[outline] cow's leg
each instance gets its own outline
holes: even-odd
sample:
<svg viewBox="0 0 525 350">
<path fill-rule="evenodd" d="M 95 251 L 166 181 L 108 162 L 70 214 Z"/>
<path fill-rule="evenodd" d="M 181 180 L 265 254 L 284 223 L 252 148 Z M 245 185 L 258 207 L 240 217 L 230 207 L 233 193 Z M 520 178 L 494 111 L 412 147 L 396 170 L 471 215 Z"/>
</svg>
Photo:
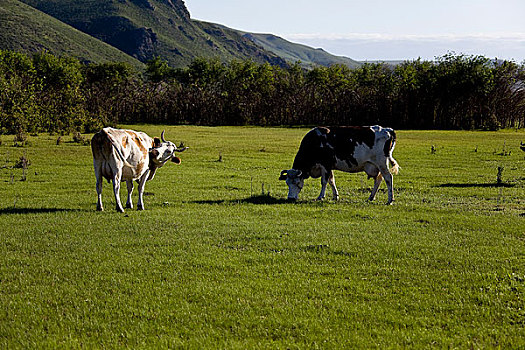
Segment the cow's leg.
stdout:
<svg viewBox="0 0 525 350">
<path fill-rule="evenodd" d="M 333 198 L 336 202 L 339 198 L 339 194 L 337 188 L 336 189 L 335 178 L 333 172 L 334 171 L 330 171 L 328 181 L 332 189 L 333 197 Z"/>
<path fill-rule="evenodd" d="M 393 177 L 388 168 L 388 166 L 386 162 L 379 167 L 380 172 L 386 183 L 388 190 L 388 198 L 387 205 L 391 204 L 394 200 L 393 189 Z"/>
<path fill-rule="evenodd" d="M 145 184 L 149 175 L 149 170 L 142 175 L 142 176 L 139 181 L 138 190 L 138 199 L 137 210 L 144 210 L 143 194 L 144 190 Z"/>
<path fill-rule="evenodd" d="M 102 188 L 103 180 L 101 166 L 100 164 L 95 164 L 94 166 L 95 170 L 96 182 L 96 190 L 98 199 L 97 200 L 97 208 L 96 206 L 97 211 L 103 211 L 102 196 Z"/>
<path fill-rule="evenodd" d="M 373 201 L 379 188 L 382 181 L 382 177 L 381 173 L 378 173 L 374 178 L 374 186 L 370 195 L 368 199 L 369 201 Z"/>
<path fill-rule="evenodd" d="M 127 185 L 128 197 L 127 196 L 126 208 L 132 209 L 133 208 L 132 201 L 132 194 L 134 187 L 133 182 L 132 180 L 128 180 L 126 181 Z"/>
<path fill-rule="evenodd" d="M 97 211 L 103 211 L 102 196 L 102 183 L 103 183 L 101 178 L 97 177 L 96 185 L 97 197 L 98 195 L 97 204 L 97 208 L 96 206 Z"/>
<path fill-rule="evenodd" d="M 319 195 L 316 200 L 318 200 L 319 201 L 324 199 L 326 190 L 326 187 L 328 183 L 331 171 L 330 172 L 326 171 L 327 170 L 323 168 L 321 172 L 321 191 Z"/>
<path fill-rule="evenodd" d="M 114 194 L 116 203 L 116 210 L 120 212 L 124 212 L 124 208 L 122 206 L 119 193 L 120 191 L 121 177 L 122 173 L 122 169 L 118 169 L 115 173 L 112 179 L 113 187 Z"/>
</svg>

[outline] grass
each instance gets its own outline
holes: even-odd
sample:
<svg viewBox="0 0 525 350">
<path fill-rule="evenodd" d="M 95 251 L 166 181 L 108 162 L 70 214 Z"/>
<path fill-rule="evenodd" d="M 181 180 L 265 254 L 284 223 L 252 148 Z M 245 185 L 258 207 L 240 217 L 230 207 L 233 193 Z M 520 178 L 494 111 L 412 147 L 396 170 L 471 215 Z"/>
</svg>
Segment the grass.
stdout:
<svg viewBox="0 0 525 350">
<path fill-rule="evenodd" d="M 403 168 L 394 181 L 396 198 L 394 206 L 386 206 L 385 184 L 374 203 L 365 202 L 372 184 L 364 174 L 335 173 L 341 201 L 314 202 L 320 188 L 319 180 L 307 180 L 298 203 L 286 203 L 287 185 L 277 180 L 281 170 L 290 167 L 305 129 L 166 126 L 166 138 L 178 143 L 182 139 L 191 148 L 181 155 L 182 165 L 167 164 L 146 187 L 145 211 L 127 210 L 125 214 L 115 213 L 110 184 L 104 184 L 105 212 L 95 212 L 96 198 L 90 148 L 67 140 L 57 147 L 56 136 L 29 137 L 28 147 L 13 147 L 9 137 L 3 136 L 0 148 L 0 320 L 0 347 L 5 348 L 141 347 L 228 348 L 495 348 L 521 348 L 525 346 L 525 155 L 518 147 L 524 131 L 477 132 L 433 131 L 400 131 L 394 156 Z M 30 161 L 26 180 L 21 182 L 23 169 L 12 168 L 22 155 Z M 159 136 L 162 127 L 142 125 L 131 127 Z M 501 186 L 497 184 L 498 167 L 504 167 Z"/>
</svg>

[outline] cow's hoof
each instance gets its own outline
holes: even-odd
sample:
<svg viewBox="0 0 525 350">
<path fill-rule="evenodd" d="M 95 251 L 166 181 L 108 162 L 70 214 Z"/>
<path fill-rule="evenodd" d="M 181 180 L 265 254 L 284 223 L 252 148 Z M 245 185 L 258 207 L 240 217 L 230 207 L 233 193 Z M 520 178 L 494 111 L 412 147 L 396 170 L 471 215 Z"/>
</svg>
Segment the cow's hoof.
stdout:
<svg viewBox="0 0 525 350">
<path fill-rule="evenodd" d="M 103 211 L 104 210 L 102 206 L 98 207 L 98 205 L 96 209 L 98 211 Z"/>
<path fill-rule="evenodd" d="M 394 201 L 392 200 L 390 201 L 389 201 L 385 204 L 388 205 L 393 205 Z"/>
<path fill-rule="evenodd" d="M 131 203 L 127 203 L 125 207 L 127 209 L 133 209 L 133 205 Z"/>
<path fill-rule="evenodd" d="M 139 211 L 143 211 L 144 209 L 144 207 L 142 206 L 138 206 L 137 209 Z"/>
<path fill-rule="evenodd" d="M 117 211 L 121 213 L 124 213 L 124 209 L 121 207 L 117 207 L 116 210 Z"/>
</svg>

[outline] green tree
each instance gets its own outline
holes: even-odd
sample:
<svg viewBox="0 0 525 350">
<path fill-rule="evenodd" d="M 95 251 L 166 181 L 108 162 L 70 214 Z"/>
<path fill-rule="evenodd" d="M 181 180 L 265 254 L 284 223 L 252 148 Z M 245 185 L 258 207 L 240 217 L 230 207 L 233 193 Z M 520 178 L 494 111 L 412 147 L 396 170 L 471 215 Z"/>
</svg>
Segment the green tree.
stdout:
<svg viewBox="0 0 525 350">
<path fill-rule="evenodd" d="M 158 56 L 153 59 L 146 62 L 146 76 L 149 81 L 156 83 L 163 81 L 169 80 L 175 77 L 175 69 L 171 68 L 166 61 L 161 58 Z"/>
<path fill-rule="evenodd" d="M 83 68 L 84 81 L 82 87 L 88 114 L 85 129 L 93 131 L 107 125 L 116 125 L 119 119 L 125 121 L 125 117 L 130 109 L 130 104 L 136 104 L 135 95 L 138 85 L 135 80 L 135 73 L 129 64 L 125 63 L 104 63 L 100 64 L 87 64 Z"/>
<path fill-rule="evenodd" d="M 44 125 L 46 130 L 54 132 L 62 131 L 66 132 L 77 131 L 83 131 L 87 119 L 87 113 L 85 109 L 84 96 L 81 89 L 84 77 L 81 68 L 81 64 L 77 59 L 69 57 L 60 58 L 47 53 L 40 53 L 33 56 L 33 63 L 42 88 L 39 93 L 38 98 Z"/>
<path fill-rule="evenodd" d="M 9 51 L 0 50 L 0 133 L 14 133 L 38 130 L 39 122 L 39 111 L 38 104 L 36 100 L 36 94 L 39 88 L 36 77 L 36 72 L 32 60 L 25 54 Z"/>
</svg>

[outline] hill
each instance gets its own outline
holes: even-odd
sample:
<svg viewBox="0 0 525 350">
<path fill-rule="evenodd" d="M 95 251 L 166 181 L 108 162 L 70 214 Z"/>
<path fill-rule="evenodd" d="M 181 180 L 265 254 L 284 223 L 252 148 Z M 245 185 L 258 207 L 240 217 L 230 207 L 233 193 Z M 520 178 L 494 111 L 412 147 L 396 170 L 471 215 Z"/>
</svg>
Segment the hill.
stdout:
<svg viewBox="0 0 525 350">
<path fill-rule="evenodd" d="M 28 52 L 50 51 L 52 54 L 74 56 L 83 61 L 94 62 L 109 62 L 113 61 L 126 62 L 137 68 L 144 66 L 139 61 L 121 51 L 74 28 L 42 12 L 17 0 L 3 0 L 0 9 L 0 49 L 5 49 Z"/>
<path fill-rule="evenodd" d="M 236 31 L 210 23 L 191 20 L 190 15 L 182 0 L 88 0 L 81 1 L 61 0 L 48 1 L 44 0 L 22 0 L 26 3 L 76 28 L 117 48 L 143 62 L 158 56 L 164 57 L 173 67 L 184 67 L 198 57 L 219 57 L 224 61 L 235 59 L 251 59 L 259 63 L 266 62 L 283 66 L 287 63 L 275 54 L 265 50 Z"/>
<path fill-rule="evenodd" d="M 358 62 L 346 57 L 332 55 L 322 49 L 317 49 L 304 45 L 290 42 L 280 37 L 270 34 L 263 34 L 245 33 L 242 35 L 269 51 L 273 52 L 289 62 L 294 62 L 301 61 L 302 64 L 309 67 L 318 65 L 327 66 L 334 64 L 341 64 L 346 65 L 351 68 L 359 67 L 362 64 Z"/>
<path fill-rule="evenodd" d="M 183 0 L 85 0 L 81 1 L 65 0 L 4 0 L 0 12 L 0 48 L 33 52 L 47 50 L 55 54 L 76 56 L 85 61 L 103 62 L 108 61 L 125 61 L 137 65 L 159 56 L 166 60 L 172 67 L 185 67 L 197 57 L 212 58 L 220 58 L 224 63 L 235 59 L 244 60 L 249 59 L 258 63 L 268 62 L 273 65 L 283 66 L 300 61 L 307 67 L 318 65 L 328 66 L 336 63 L 356 67 L 361 64 L 346 57 L 334 56 L 322 50 L 290 42 L 274 35 L 247 33 L 216 24 L 192 19 Z"/>
</svg>

